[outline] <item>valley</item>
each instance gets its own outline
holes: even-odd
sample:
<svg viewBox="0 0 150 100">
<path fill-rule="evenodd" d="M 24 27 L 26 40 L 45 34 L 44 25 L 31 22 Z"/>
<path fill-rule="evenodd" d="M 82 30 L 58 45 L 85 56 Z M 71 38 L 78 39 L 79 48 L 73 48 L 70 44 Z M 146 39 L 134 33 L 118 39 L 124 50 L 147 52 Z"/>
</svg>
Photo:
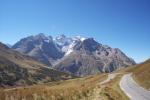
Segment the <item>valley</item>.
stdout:
<svg viewBox="0 0 150 100">
<path fill-rule="evenodd" d="M 150 0 L 0 0 L 0 100 L 150 100 Z"/>
<path fill-rule="evenodd" d="M 123 82 L 123 84 L 126 84 L 127 81 L 122 81 L 125 76 L 125 75 L 130 74 L 132 72 L 133 73 L 133 67 L 135 67 L 134 69 L 137 70 L 141 64 L 138 65 L 114 72 L 110 74 L 101 74 L 93 75 L 81 78 L 71 79 L 63 81 L 53 82 L 41 84 L 37 85 L 20 87 L 10 88 L 1 88 L 0 97 L 1 97 L 0 100 L 130 100 L 128 99 L 135 100 L 150 100 L 148 99 L 140 99 L 140 93 L 139 96 L 134 96 L 133 94 L 134 99 L 130 98 L 133 95 L 128 92 L 130 94 L 126 94 L 126 93 L 120 84 L 120 82 Z M 149 78 L 148 80 L 144 80 L 145 83 L 149 82 Z M 149 63 L 149 61 L 146 62 L 141 65 L 143 65 Z M 141 95 L 145 95 L 145 93 L 141 91 Z M 148 94 L 147 96 L 149 97 L 150 95 Z M 129 80 L 129 82 L 133 82 L 131 81 Z M 138 86 L 136 85 L 132 84 L 135 86 Z M 149 69 L 148 67 L 147 71 Z M 133 76 L 134 75 L 130 76 L 133 77 Z M 135 83 L 138 84 L 140 83 Z M 132 89 L 135 90 L 137 89 Z M 147 91 L 149 90 L 144 90 Z"/>
<path fill-rule="evenodd" d="M 150 95 L 149 93 L 150 85 L 150 60 L 137 64 L 130 58 L 125 55 L 121 50 L 100 44 L 91 38 L 83 38 L 79 37 L 69 38 L 63 35 L 56 39 L 54 39 L 50 36 L 48 37 L 43 34 L 37 34 L 39 35 L 29 37 L 22 39 L 11 48 L 7 47 L 4 43 L 0 43 L 0 100 L 131 100 L 148 100 Z M 130 87 L 135 88 L 130 90 Z M 141 90 L 141 87 L 146 88 Z M 59 40 L 59 42 L 55 40 Z M 65 51 L 63 51 L 65 47 Z"/>
</svg>

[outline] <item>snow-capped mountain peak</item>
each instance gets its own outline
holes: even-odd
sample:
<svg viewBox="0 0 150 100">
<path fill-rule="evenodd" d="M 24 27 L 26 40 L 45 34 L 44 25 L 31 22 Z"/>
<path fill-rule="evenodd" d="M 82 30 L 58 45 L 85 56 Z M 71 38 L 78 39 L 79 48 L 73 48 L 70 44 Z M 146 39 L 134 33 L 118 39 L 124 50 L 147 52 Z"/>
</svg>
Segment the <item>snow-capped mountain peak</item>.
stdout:
<svg viewBox="0 0 150 100">
<path fill-rule="evenodd" d="M 65 35 L 61 35 L 53 39 L 54 38 L 46 36 L 43 34 L 39 34 L 35 36 L 30 36 L 20 40 L 12 47 L 15 50 L 28 55 L 45 64 L 52 66 L 56 69 L 61 71 L 65 71 L 69 72 L 78 76 L 84 76 L 94 74 L 98 72 L 111 72 L 117 69 L 131 65 L 135 64 L 135 62 L 125 55 L 121 50 L 109 47 L 110 46 L 103 45 L 99 43 L 92 38 L 85 38 L 80 36 L 70 37 L 66 37 Z M 73 69 L 76 68 L 75 70 Z"/>
<path fill-rule="evenodd" d="M 62 34 L 63 35 L 58 36 L 54 39 L 55 43 L 59 45 L 64 53 L 66 54 L 64 55 L 69 55 L 72 51 L 73 53 L 73 49 L 76 44 L 80 42 L 83 42 L 86 38 L 79 36 L 70 37 L 66 37 L 66 36 Z"/>
<path fill-rule="evenodd" d="M 61 35 L 60 35 L 55 38 L 54 39 L 55 42 L 60 46 L 64 46 L 70 44 L 72 41 L 72 39 L 68 37 L 67 37 L 63 34 Z"/>
<path fill-rule="evenodd" d="M 76 36 L 72 38 L 74 39 L 72 40 L 78 40 L 83 41 L 87 38 L 80 36 Z"/>
</svg>

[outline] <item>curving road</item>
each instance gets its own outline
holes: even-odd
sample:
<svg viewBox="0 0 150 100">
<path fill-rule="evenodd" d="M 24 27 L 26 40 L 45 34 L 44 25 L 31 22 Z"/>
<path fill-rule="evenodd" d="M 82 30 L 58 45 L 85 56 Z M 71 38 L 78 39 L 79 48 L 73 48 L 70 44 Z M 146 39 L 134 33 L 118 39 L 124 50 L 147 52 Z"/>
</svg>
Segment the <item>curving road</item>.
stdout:
<svg viewBox="0 0 150 100">
<path fill-rule="evenodd" d="M 100 83 L 100 84 L 104 84 L 109 82 L 110 81 L 115 78 L 118 73 L 111 73 L 113 74 L 108 74 L 108 78 Z"/>
<path fill-rule="evenodd" d="M 120 87 L 128 97 L 132 100 L 150 100 L 150 91 L 146 90 L 138 85 L 133 79 L 131 76 L 131 74 L 127 74 L 123 76 L 121 80 L 119 86 L 120 84 Z"/>
</svg>

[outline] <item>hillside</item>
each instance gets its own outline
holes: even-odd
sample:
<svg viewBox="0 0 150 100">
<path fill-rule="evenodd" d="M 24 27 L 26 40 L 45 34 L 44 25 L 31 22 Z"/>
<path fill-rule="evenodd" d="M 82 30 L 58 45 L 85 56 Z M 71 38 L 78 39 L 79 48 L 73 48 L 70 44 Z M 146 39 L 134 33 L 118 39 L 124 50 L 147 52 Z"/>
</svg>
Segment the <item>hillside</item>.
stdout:
<svg viewBox="0 0 150 100">
<path fill-rule="evenodd" d="M 49 82 L 53 81 L 69 79 L 73 77 L 72 76 L 68 74 L 58 71 L 51 69 L 40 63 L 28 56 L 20 54 L 19 52 L 9 49 L 7 46 L 1 43 L 0 44 L 0 86 L 4 87 L 7 86 L 16 86 L 29 85 L 41 83 Z"/>
<path fill-rule="evenodd" d="M 105 74 L 99 74 L 85 77 L 67 80 L 63 81 L 53 82 L 42 84 L 30 86 L 20 87 L 12 88 L 0 89 L 0 100 L 21 100 L 19 99 L 28 100 L 102 100 L 128 100 L 128 99 L 119 87 L 119 81 L 123 74 L 120 74 L 112 73 L 112 75 Z M 109 78 L 109 76 L 113 76 L 113 78 Z M 108 75 L 108 77 L 106 76 Z"/>
<path fill-rule="evenodd" d="M 133 67 L 127 69 L 127 71 L 131 72 L 134 74 L 132 75 L 135 80 L 142 86 L 145 88 L 150 89 L 150 60 L 148 60 L 140 64 L 136 65 Z"/>
<path fill-rule="evenodd" d="M 1 89 L 0 92 L 0 100 L 35 100 L 94 100 L 93 97 L 94 99 L 95 92 L 94 90 L 97 85 L 97 84 L 106 79 L 107 76 L 104 74 L 100 74 L 98 75 L 90 76 L 82 78 L 72 79 L 60 82 L 56 82 L 39 85 L 37 85 L 26 87 L 13 88 L 5 89 Z"/>
</svg>

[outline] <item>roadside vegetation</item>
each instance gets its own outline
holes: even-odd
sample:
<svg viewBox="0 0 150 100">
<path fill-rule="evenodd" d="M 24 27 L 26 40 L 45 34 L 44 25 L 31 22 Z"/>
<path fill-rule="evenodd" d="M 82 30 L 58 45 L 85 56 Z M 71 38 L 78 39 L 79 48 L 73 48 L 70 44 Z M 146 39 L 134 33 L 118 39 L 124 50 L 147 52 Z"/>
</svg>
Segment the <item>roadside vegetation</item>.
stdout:
<svg viewBox="0 0 150 100">
<path fill-rule="evenodd" d="M 136 81 L 143 87 L 147 89 L 150 89 L 150 60 L 146 61 L 146 62 L 136 66 L 135 70 L 133 72 L 133 77 L 135 80 Z"/>
<path fill-rule="evenodd" d="M 148 60 L 143 63 L 136 65 L 132 67 L 128 67 L 125 71 L 127 72 L 134 73 L 132 75 L 134 79 L 138 84 L 147 89 L 150 89 L 150 59 Z"/>
<path fill-rule="evenodd" d="M 106 84 L 105 85 L 102 89 L 100 93 L 101 96 L 104 97 L 104 100 L 129 100 L 129 99 L 120 88 L 119 84 L 120 80 L 123 75 L 124 74 L 118 74 L 116 77 Z"/>
</svg>

